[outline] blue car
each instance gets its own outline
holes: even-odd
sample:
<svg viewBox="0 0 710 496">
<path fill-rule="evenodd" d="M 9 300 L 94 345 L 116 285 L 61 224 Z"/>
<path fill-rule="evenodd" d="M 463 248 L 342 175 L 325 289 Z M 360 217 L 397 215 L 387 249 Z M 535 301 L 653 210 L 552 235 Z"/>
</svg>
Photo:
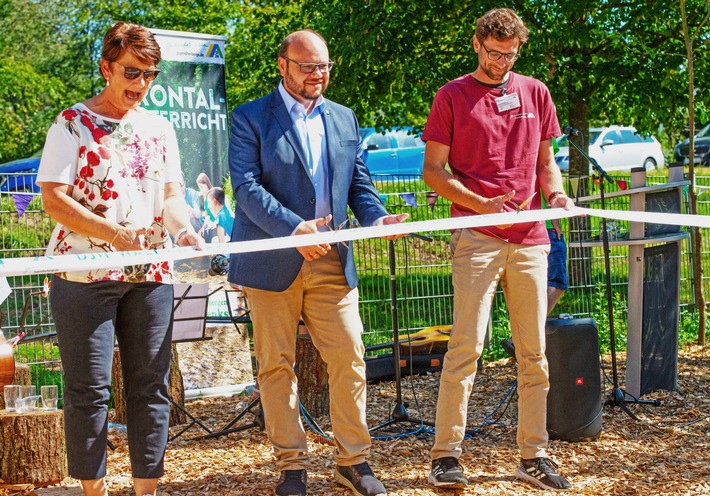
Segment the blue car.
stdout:
<svg viewBox="0 0 710 496">
<path fill-rule="evenodd" d="M 20 192 L 24 191 L 29 192 L 39 192 L 40 190 L 35 183 L 36 178 L 41 156 L 41 150 L 27 158 L 19 159 L 5 163 L 0 165 L 0 191 L 5 192 Z"/>
<path fill-rule="evenodd" d="M 372 128 L 360 128 L 360 135 L 363 142 L 363 148 L 366 164 L 371 174 L 410 174 L 421 175 L 423 166 L 425 144 L 420 138 L 420 133 L 413 133 L 412 128 L 402 127 L 379 132 Z"/>
</svg>

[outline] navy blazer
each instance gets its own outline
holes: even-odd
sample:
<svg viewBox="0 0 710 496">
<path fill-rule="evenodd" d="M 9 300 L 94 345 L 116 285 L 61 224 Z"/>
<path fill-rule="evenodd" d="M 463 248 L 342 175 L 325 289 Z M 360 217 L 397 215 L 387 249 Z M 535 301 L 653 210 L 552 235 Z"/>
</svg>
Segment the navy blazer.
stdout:
<svg viewBox="0 0 710 496">
<path fill-rule="evenodd" d="M 235 219 L 231 241 L 244 241 L 289 236 L 302 221 L 315 219 L 315 191 L 308 168 L 306 153 L 280 93 L 276 90 L 270 94 L 235 108 L 232 113 L 229 152 L 230 175 L 236 201 Z M 327 99 L 322 117 L 324 122 L 333 225 L 338 226 L 348 218 L 348 206 L 362 226 L 369 226 L 387 214 L 363 160 L 358 123 L 352 110 Z M 296 278 L 305 260 L 295 248 L 230 255 L 228 280 L 232 283 L 265 290 L 282 291 L 288 288 Z M 337 248 L 349 287 L 357 286 L 357 276 L 351 246 L 348 242 L 348 249 L 338 243 Z"/>
</svg>

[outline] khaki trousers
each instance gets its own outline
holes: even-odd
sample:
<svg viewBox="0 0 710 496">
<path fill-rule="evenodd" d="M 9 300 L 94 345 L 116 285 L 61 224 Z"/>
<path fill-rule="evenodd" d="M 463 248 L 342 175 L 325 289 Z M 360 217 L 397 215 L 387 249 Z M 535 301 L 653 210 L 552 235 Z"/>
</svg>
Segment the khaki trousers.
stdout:
<svg viewBox="0 0 710 496">
<path fill-rule="evenodd" d="M 500 280 L 509 313 L 512 338 L 515 346 L 518 365 L 518 422 L 517 441 L 523 459 L 546 456 L 548 437 L 546 429 L 546 401 L 549 388 L 548 364 L 545 355 L 545 339 L 547 264 L 548 245 L 524 245 L 512 244 L 470 229 L 454 231 L 451 243 L 453 254 L 452 267 L 454 291 L 454 312 L 453 327 L 441 377 L 437 406 L 435 443 L 431 452 L 432 460 L 444 457 L 459 457 L 466 427 L 468 403 L 476 373 L 477 361 L 482 351 L 494 294 Z"/>
<path fill-rule="evenodd" d="M 346 466 L 362 463 L 369 454 L 371 442 L 366 420 L 366 381 L 364 356 L 365 350 L 361 336 L 363 328 L 358 309 L 358 290 L 347 285 L 336 249 L 314 262 L 304 261 L 300 274 L 289 288 L 281 293 L 244 287 L 250 310 L 253 326 L 255 355 L 258 362 L 258 381 L 267 434 L 273 446 L 278 471 L 304 469 L 308 464 L 307 441 L 300 416 L 296 377 L 294 371 L 297 323 L 301 317 L 308 328 L 314 344 L 328 368 L 330 395 L 330 415 L 336 445 L 335 460 L 338 465 Z"/>
</svg>

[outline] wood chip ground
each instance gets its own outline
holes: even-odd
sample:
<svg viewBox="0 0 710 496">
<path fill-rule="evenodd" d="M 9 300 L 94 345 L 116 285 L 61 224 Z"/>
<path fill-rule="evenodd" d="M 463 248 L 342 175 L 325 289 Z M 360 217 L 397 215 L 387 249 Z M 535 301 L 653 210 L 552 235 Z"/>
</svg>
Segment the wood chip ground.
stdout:
<svg viewBox="0 0 710 496">
<path fill-rule="evenodd" d="M 660 391 L 645 395 L 643 399 L 660 399 L 661 406 L 628 405 L 641 420 L 635 421 L 619 408 L 606 406 L 603 413 L 603 431 L 600 438 L 590 442 L 572 443 L 551 441 L 549 452 L 574 486 L 567 494 L 602 495 L 709 495 L 710 491 L 710 356 L 708 348 L 694 346 L 682 349 L 679 356 L 679 388 L 675 392 Z M 202 433 L 199 428 L 193 427 L 185 435 L 170 443 L 166 455 L 166 475 L 162 480 L 159 494 L 164 496 L 231 495 L 261 496 L 273 494 L 273 486 L 278 475 L 273 461 L 271 448 L 264 433 L 254 428 L 208 440 L 187 440 Z M 504 495 L 547 494 L 513 478 L 519 455 L 515 440 L 517 413 L 515 393 L 509 405 L 504 399 L 515 378 L 515 364 L 510 358 L 486 365 L 476 380 L 469 407 L 469 428 L 476 434 L 464 442 L 461 461 L 471 485 L 461 495 Z M 429 450 L 434 439 L 426 430 L 418 434 L 373 441 L 370 463 L 392 496 L 453 494 L 429 487 L 427 477 L 430 467 Z M 308 429 L 311 464 L 309 472 L 309 495 L 346 495 L 351 494 L 333 481 L 333 448 Z M 437 373 L 403 380 L 403 398 L 409 417 L 433 421 L 439 377 Z M 113 431 L 110 438 L 117 450 L 108 452 L 108 481 L 111 496 L 132 496 L 129 460 L 125 433 Z M 246 398 L 234 396 L 190 401 L 187 409 L 215 430 L 232 419 Z M 372 427 L 387 420 L 397 399 L 394 382 L 369 385 L 368 420 Z M 61 485 L 32 491 L 39 496 L 80 495 L 75 479 L 67 479 Z M 388 434 L 402 434 L 418 428 L 417 423 L 397 422 Z M 609 357 L 604 357 L 604 373 L 610 378 Z M 330 429 L 327 419 L 317 419 L 323 429 Z M 607 377 L 605 391 L 612 389 Z M 486 418 L 495 422 L 483 426 Z"/>
</svg>

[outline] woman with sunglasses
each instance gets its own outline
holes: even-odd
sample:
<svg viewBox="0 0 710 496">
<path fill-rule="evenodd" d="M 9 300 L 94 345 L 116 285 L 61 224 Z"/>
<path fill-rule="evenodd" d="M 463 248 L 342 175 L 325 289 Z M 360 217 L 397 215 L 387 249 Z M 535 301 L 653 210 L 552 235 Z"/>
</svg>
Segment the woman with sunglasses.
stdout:
<svg viewBox="0 0 710 496">
<path fill-rule="evenodd" d="M 176 135 L 168 121 L 138 106 L 158 74 L 161 51 L 151 32 L 142 26 L 119 21 L 105 34 L 99 70 L 107 83 L 98 95 L 61 112 L 48 132 L 37 178 L 46 212 L 57 222 L 47 249 L 47 255 L 89 255 L 116 260 L 115 267 L 54 274 L 51 282 L 50 299 L 65 379 L 64 398 L 65 432 L 70 476 L 80 479 L 85 496 L 107 496 L 105 481 L 108 416 L 114 338 L 117 338 L 123 369 L 127 409 L 128 441 L 136 496 L 155 496 L 158 479 L 162 476 L 169 421 L 168 377 L 170 366 L 173 298 L 171 263 L 163 262 L 127 266 L 116 252 L 164 249 L 176 245 L 202 248 L 204 243 L 191 226 L 181 186 L 181 173 Z"/>
</svg>

